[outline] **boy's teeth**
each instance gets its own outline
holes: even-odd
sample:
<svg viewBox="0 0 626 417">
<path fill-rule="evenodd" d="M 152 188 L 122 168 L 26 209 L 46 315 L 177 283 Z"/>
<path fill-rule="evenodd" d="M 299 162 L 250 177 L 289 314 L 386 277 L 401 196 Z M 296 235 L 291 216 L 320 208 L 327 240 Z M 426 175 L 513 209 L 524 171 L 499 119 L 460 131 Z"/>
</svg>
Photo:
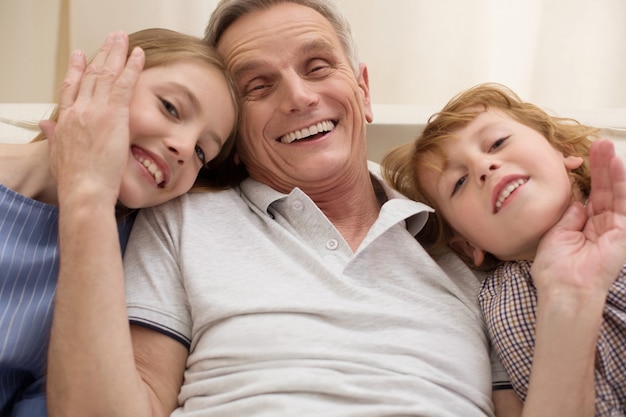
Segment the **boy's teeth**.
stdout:
<svg viewBox="0 0 626 417">
<path fill-rule="evenodd" d="M 520 179 L 518 179 L 507 186 L 501 193 L 496 203 L 496 209 L 500 209 L 503 203 L 514 190 L 526 182 L 526 180 Z"/>
</svg>

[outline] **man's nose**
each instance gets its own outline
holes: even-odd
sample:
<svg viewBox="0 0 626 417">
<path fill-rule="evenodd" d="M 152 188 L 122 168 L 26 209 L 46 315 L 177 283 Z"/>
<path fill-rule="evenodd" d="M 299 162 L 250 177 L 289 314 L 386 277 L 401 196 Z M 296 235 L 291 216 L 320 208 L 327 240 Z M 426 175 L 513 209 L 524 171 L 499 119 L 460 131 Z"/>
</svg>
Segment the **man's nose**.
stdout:
<svg viewBox="0 0 626 417">
<path fill-rule="evenodd" d="M 312 106 L 318 102 L 319 98 L 318 94 L 312 88 L 311 82 L 308 81 L 295 72 L 290 72 L 282 77 L 280 86 L 282 101 L 282 106 L 284 111 L 289 113 L 302 111 Z"/>
</svg>

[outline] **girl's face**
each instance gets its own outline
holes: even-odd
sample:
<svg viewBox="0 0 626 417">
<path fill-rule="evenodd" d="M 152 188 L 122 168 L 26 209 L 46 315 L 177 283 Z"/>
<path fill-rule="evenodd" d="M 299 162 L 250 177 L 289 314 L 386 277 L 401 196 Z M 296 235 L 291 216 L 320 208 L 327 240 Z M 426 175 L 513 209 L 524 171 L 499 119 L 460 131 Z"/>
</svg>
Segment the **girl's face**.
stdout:
<svg viewBox="0 0 626 417">
<path fill-rule="evenodd" d="M 448 158 L 441 173 L 429 168 L 420 171 L 421 182 L 432 197 L 438 209 L 458 235 L 450 245 L 474 258 L 475 265 L 482 263 L 483 250 L 489 252 L 502 260 L 533 259 L 539 240 L 560 218 L 572 200 L 572 183 L 568 172 L 582 164 L 582 157 L 565 157 L 548 142 L 546 138 L 536 131 L 497 109 L 487 109 L 467 125 L 456 132 L 455 137 L 446 140 L 443 144 Z"/>
<path fill-rule="evenodd" d="M 128 208 L 138 208 L 158 205 L 181 195 L 190 190 L 202 166 L 216 156 L 227 139 L 235 123 L 235 112 L 226 80 L 218 70 L 205 63 L 189 60 L 146 69 L 140 75 L 130 106 L 130 152 L 119 195 L 120 202 Z"/>
</svg>

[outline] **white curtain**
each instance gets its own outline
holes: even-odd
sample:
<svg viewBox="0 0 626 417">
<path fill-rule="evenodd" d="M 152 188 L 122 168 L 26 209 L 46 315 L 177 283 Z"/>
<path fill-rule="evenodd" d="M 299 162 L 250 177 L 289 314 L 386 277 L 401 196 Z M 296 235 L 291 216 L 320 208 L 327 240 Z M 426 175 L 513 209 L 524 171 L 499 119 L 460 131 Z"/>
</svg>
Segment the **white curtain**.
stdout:
<svg viewBox="0 0 626 417">
<path fill-rule="evenodd" d="M 438 108 L 455 93 L 479 82 L 496 81 L 509 85 L 524 98 L 556 110 L 573 108 L 626 109 L 626 0 L 338 0 L 352 24 L 362 58 L 368 65 L 374 104 L 386 106 L 410 106 Z M 162 26 L 201 36 L 206 21 L 218 0 L 0 0 L 0 102 L 49 102 L 55 100 L 59 76 L 63 73 L 68 52 L 78 47 L 91 55 L 108 32 L 118 29 L 132 31 L 151 26 Z"/>
<path fill-rule="evenodd" d="M 626 0 L 441 0 L 399 0 L 363 2 L 359 0 L 342 0 L 358 38 L 363 59 L 368 63 L 376 102 L 392 104 L 442 104 L 455 93 L 478 82 L 495 81 L 509 85 L 526 99 L 557 108 L 585 107 L 594 108 L 626 108 Z"/>
</svg>

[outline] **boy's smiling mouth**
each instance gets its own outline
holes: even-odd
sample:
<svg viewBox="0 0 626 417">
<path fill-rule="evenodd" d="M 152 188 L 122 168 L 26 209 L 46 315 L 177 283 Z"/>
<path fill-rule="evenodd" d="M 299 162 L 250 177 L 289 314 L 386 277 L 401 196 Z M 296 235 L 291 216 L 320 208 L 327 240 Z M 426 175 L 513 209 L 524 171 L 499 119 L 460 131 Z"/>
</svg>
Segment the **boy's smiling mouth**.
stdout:
<svg viewBox="0 0 626 417">
<path fill-rule="evenodd" d="M 496 199 L 494 205 L 493 212 L 496 213 L 500 210 L 504 202 L 515 190 L 528 181 L 528 178 L 519 178 L 510 182 L 505 186 L 501 190 Z"/>
</svg>

